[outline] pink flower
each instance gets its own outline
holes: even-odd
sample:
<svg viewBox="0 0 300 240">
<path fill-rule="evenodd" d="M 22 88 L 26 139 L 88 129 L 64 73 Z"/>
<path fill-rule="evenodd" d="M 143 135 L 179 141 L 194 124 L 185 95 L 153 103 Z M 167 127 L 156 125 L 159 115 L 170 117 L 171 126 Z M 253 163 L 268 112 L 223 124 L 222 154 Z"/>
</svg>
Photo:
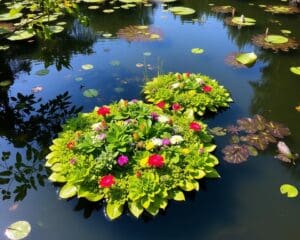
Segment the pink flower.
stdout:
<svg viewBox="0 0 300 240">
<path fill-rule="evenodd" d="M 73 165 L 76 163 L 76 159 L 75 158 L 71 158 L 69 161 L 70 164 Z"/>
<path fill-rule="evenodd" d="M 156 106 L 162 109 L 165 107 L 166 103 L 167 102 L 161 101 L 157 103 L 156 102 Z"/>
<path fill-rule="evenodd" d="M 202 87 L 203 92 L 208 93 L 212 91 L 213 89 L 211 86 L 207 85 L 206 85 Z"/>
<path fill-rule="evenodd" d="M 108 188 L 115 184 L 116 183 L 115 178 L 113 175 L 109 174 L 110 175 L 106 175 L 100 178 L 99 179 L 98 183 L 99 187 L 104 188 Z"/>
<path fill-rule="evenodd" d="M 97 139 L 101 141 L 105 139 L 106 138 L 106 134 L 104 133 L 102 133 L 98 135 L 97 138 Z"/>
<path fill-rule="evenodd" d="M 172 105 L 172 109 L 175 111 L 179 111 L 181 109 L 181 105 L 179 103 L 175 103 Z"/>
<path fill-rule="evenodd" d="M 164 159 L 163 156 L 162 156 L 158 154 L 152 154 L 154 155 L 150 155 L 148 159 L 148 164 L 149 166 L 158 168 L 163 167 L 164 163 Z"/>
<path fill-rule="evenodd" d="M 191 130 L 192 128 L 192 130 L 197 132 L 201 131 L 202 127 L 199 123 L 195 122 L 191 122 L 189 126 Z"/>
<path fill-rule="evenodd" d="M 170 145 L 171 143 L 169 139 L 168 138 L 164 138 L 162 141 L 162 145 Z"/>
<path fill-rule="evenodd" d="M 153 112 L 151 113 L 150 114 L 151 118 L 156 121 L 158 120 L 159 115 L 157 113 Z"/>
<path fill-rule="evenodd" d="M 110 108 L 108 107 L 103 106 L 99 108 L 97 112 L 98 115 L 105 116 L 109 114 L 110 114 Z"/>
<path fill-rule="evenodd" d="M 128 162 L 128 157 L 124 155 L 120 155 L 117 160 L 117 163 L 121 166 L 123 166 L 127 164 Z"/>
</svg>

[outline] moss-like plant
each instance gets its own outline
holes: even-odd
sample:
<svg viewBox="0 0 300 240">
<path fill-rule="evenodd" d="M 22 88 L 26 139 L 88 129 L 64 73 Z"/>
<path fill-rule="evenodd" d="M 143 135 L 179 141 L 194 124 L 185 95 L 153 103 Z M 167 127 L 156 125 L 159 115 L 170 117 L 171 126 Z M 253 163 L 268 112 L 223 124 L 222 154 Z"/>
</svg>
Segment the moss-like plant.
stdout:
<svg viewBox="0 0 300 240">
<path fill-rule="evenodd" d="M 234 13 L 236 9 L 233 7 L 229 5 L 224 5 L 220 6 L 214 6 L 210 9 L 214 12 L 217 13 L 221 13 L 225 14 L 230 13 Z"/>
<path fill-rule="evenodd" d="M 212 136 L 207 133 L 205 124 L 199 121 L 195 121 L 191 116 L 180 117 L 167 115 L 161 108 L 138 101 L 126 101 L 122 100 L 107 106 L 98 107 L 90 113 L 81 113 L 77 118 L 69 120 L 64 126 L 63 130 L 55 140 L 50 148 L 51 152 L 47 157 L 46 166 L 51 167 L 52 173 L 49 178 L 51 181 L 65 183 L 59 194 L 63 199 L 75 196 L 93 201 L 105 200 L 107 216 L 113 220 L 122 214 L 125 205 L 136 218 L 140 216 L 144 210 L 153 215 L 157 214 L 160 209 L 165 209 L 170 199 L 181 201 L 185 199 L 183 191 L 199 190 L 198 180 L 204 177 L 219 177 L 214 167 L 218 162 L 217 158 L 210 153 L 216 148 L 211 144 Z"/>
<path fill-rule="evenodd" d="M 256 45 L 265 49 L 270 49 L 277 52 L 278 51 L 284 51 L 286 52 L 293 49 L 297 49 L 299 46 L 299 44 L 297 40 L 280 35 L 275 35 L 257 34 L 259 35 L 254 35 L 252 38 L 252 42 Z"/>
<path fill-rule="evenodd" d="M 189 112 L 194 112 L 201 116 L 207 111 L 216 112 L 219 107 L 228 107 L 230 102 L 232 102 L 229 92 L 215 80 L 205 75 L 185 73 L 182 74 L 178 73 L 169 73 L 170 74 L 157 76 L 151 81 L 147 82 L 143 90 L 147 100 L 150 102 L 155 104 L 165 110 L 168 110 L 174 112 L 180 112 L 184 111 Z"/>
</svg>

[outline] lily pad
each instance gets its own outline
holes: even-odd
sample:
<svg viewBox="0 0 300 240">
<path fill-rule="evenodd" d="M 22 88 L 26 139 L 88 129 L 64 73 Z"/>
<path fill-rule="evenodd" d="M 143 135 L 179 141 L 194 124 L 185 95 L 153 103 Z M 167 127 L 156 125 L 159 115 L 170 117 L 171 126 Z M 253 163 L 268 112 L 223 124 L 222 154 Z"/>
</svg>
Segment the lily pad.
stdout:
<svg viewBox="0 0 300 240">
<path fill-rule="evenodd" d="M 6 87 L 12 84 L 12 81 L 8 80 L 5 80 L 0 82 L 0 87 Z"/>
<path fill-rule="evenodd" d="M 286 194 L 288 198 L 293 198 L 298 196 L 298 189 L 294 186 L 290 184 L 284 184 L 280 186 L 280 190 L 281 194 Z"/>
<path fill-rule="evenodd" d="M 269 35 L 265 37 L 265 41 L 272 44 L 283 44 L 288 42 L 289 40 L 289 39 L 281 35 Z"/>
<path fill-rule="evenodd" d="M 290 71 L 295 74 L 300 75 L 300 66 L 294 66 L 296 67 L 292 67 L 291 66 Z"/>
<path fill-rule="evenodd" d="M 84 91 L 83 94 L 85 97 L 90 98 L 97 97 L 98 95 L 98 90 L 94 89 L 88 89 Z"/>
<path fill-rule="evenodd" d="M 17 221 L 9 226 L 5 231 L 5 235 L 11 240 L 18 240 L 23 239 L 28 236 L 31 231 L 31 225 L 26 221 Z"/>
<path fill-rule="evenodd" d="M 0 51 L 5 51 L 9 49 L 11 47 L 8 45 L 3 45 L 1 46 L 0 47 Z"/>
<path fill-rule="evenodd" d="M 280 29 L 281 33 L 286 34 L 291 34 L 292 32 L 291 31 L 286 29 L 282 29 L 281 31 Z"/>
<path fill-rule="evenodd" d="M 179 7 L 172 7 L 168 9 L 168 10 L 177 15 L 190 15 L 195 13 L 195 10 L 191 8 L 186 7 L 182 7 L 178 6 Z"/>
<path fill-rule="evenodd" d="M 11 41 L 17 41 L 26 40 L 32 38 L 34 35 L 35 37 L 35 32 L 32 30 L 18 30 L 20 31 L 15 31 L 10 37 L 6 38 Z"/>
<path fill-rule="evenodd" d="M 191 48 L 191 53 L 196 54 L 202 54 L 204 51 L 204 49 L 200 48 L 193 48 L 192 50 Z"/>
<path fill-rule="evenodd" d="M 247 160 L 250 155 L 247 145 L 232 144 L 225 147 L 222 151 L 222 152 L 224 155 L 224 160 L 230 163 L 237 164 L 241 163 Z"/>
<path fill-rule="evenodd" d="M 236 17 L 233 17 L 231 20 L 232 23 L 236 25 L 245 26 L 252 26 L 256 24 L 256 20 L 252 18 L 240 16 Z"/>
<path fill-rule="evenodd" d="M 13 14 L 9 13 L 3 13 L 5 14 L 0 14 L 0 21 L 10 21 L 18 19 L 22 17 L 24 15 L 21 13 L 17 13 Z"/>
<path fill-rule="evenodd" d="M 48 74 L 49 74 L 49 70 L 47 69 L 42 69 L 38 71 L 35 73 L 35 74 L 39 76 L 44 76 Z"/>
<path fill-rule="evenodd" d="M 253 52 L 249 53 L 242 53 L 238 55 L 237 54 L 236 60 L 242 64 L 246 65 L 250 65 L 254 63 L 257 59 L 257 55 Z"/>
<path fill-rule="evenodd" d="M 94 68 L 95 67 L 91 64 L 85 64 L 80 67 L 84 70 L 90 70 Z"/>
<path fill-rule="evenodd" d="M 114 9 L 105 9 L 101 12 L 106 13 L 113 13 L 114 11 Z"/>
<path fill-rule="evenodd" d="M 49 26 L 49 29 L 52 34 L 57 34 L 63 31 L 64 29 L 64 27 L 57 25 L 53 25 L 55 26 Z"/>
</svg>

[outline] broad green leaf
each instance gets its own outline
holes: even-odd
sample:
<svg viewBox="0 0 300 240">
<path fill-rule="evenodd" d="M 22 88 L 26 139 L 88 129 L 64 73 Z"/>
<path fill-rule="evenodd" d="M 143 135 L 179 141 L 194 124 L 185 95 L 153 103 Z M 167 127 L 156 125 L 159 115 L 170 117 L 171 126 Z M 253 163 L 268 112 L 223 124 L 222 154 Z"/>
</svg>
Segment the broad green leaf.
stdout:
<svg viewBox="0 0 300 240">
<path fill-rule="evenodd" d="M 91 64 L 85 64 L 80 67 L 84 70 L 90 70 L 94 68 L 95 67 Z"/>
<path fill-rule="evenodd" d="M 291 31 L 286 29 L 282 29 L 281 31 L 280 29 L 281 33 L 286 34 L 291 34 L 292 32 Z"/>
<path fill-rule="evenodd" d="M 295 74 L 300 75 L 300 66 L 294 66 L 296 67 L 292 67 L 291 66 L 290 71 Z"/>
<path fill-rule="evenodd" d="M 77 187 L 73 185 L 69 184 L 65 184 L 61 189 L 59 193 L 60 198 L 61 198 L 65 199 L 70 198 L 76 195 L 77 191 Z"/>
<path fill-rule="evenodd" d="M 240 63 L 245 65 L 249 65 L 255 63 L 255 62 L 257 59 L 257 55 L 253 52 L 249 53 L 243 53 L 239 54 L 236 56 L 236 60 Z"/>
<path fill-rule="evenodd" d="M 172 7 L 168 9 L 168 10 L 177 15 L 190 15 L 195 13 L 195 10 L 191 8 L 178 6 L 176 7 Z"/>
<path fill-rule="evenodd" d="M 66 178 L 62 175 L 58 173 L 55 173 L 55 172 L 51 174 L 48 179 L 53 182 L 66 182 Z"/>
<path fill-rule="evenodd" d="M 3 21 L 10 21 L 18 19 L 22 17 L 24 15 L 21 13 L 12 14 L 10 13 L 3 13 L 5 14 L 0 14 L 0 22 Z"/>
<path fill-rule="evenodd" d="M 174 194 L 173 199 L 177 201 L 185 201 L 185 197 L 183 192 L 179 190 L 174 190 Z"/>
<path fill-rule="evenodd" d="M 31 38 L 35 36 L 35 34 L 33 30 L 17 30 L 19 31 L 15 31 L 12 35 L 7 38 L 8 40 L 13 41 L 17 41 L 26 40 Z"/>
<path fill-rule="evenodd" d="M 90 98 L 97 97 L 98 95 L 98 90 L 94 89 L 88 89 L 84 91 L 83 94 L 84 96 Z"/>
<path fill-rule="evenodd" d="M 204 49 L 200 48 L 193 48 L 192 50 L 191 48 L 191 53 L 196 54 L 202 54 L 204 51 Z"/>
<path fill-rule="evenodd" d="M 81 198 L 85 198 L 90 201 L 93 202 L 97 202 L 101 200 L 104 196 L 102 193 L 94 193 L 84 189 L 85 188 L 80 188 L 78 192 L 78 197 Z"/>
<path fill-rule="evenodd" d="M 123 210 L 123 204 L 115 203 L 110 203 L 108 202 L 106 206 L 106 213 L 110 220 L 113 220 L 117 218 L 122 214 Z"/>
<path fill-rule="evenodd" d="M 298 196 L 298 190 L 295 186 L 288 184 L 283 184 L 282 186 L 281 184 L 280 191 L 282 194 L 286 194 L 288 198 L 293 198 Z"/>
<path fill-rule="evenodd" d="M 31 225 L 26 221 L 17 221 L 9 226 L 5 231 L 5 235 L 11 240 L 18 240 L 23 239 L 27 237 L 31 231 Z"/>
<path fill-rule="evenodd" d="M 267 35 L 264 39 L 265 41 L 270 43 L 273 44 L 283 44 L 288 42 L 289 41 L 288 38 L 285 37 L 281 35 Z"/>
<path fill-rule="evenodd" d="M 143 210 L 144 210 L 142 206 L 136 202 L 128 202 L 128 207 L 131 213 L 137 218 L 142 214 Z"/>
</svg>

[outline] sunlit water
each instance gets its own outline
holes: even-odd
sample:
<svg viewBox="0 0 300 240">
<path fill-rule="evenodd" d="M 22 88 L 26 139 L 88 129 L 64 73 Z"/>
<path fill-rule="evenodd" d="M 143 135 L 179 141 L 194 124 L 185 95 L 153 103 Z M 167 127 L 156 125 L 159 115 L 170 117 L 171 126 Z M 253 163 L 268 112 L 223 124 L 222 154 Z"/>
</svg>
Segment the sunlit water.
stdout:
<svg viewBox="0 0 300 240">
<path fill-rule="evenodd" d="M 141 89 L 146 77 L 150 78 L 158 73 L 177 72 L 200 72 L 215 78 L 230 91 L 235 102 L 227 109 L 206 120 L 210 127 L 228 125 L 243 117 L 261 114 L 268 119 L 281 122 L 290 128 L 292 134 L 286 141 L 294 152 L 300 152 L 300 113 L 294 109 L 300 104 L 300 78 L 289 71 L 290 66 L 300 66 L 300 50 L 287 53 L 274 53 L 257 48 L 251 42 L 252 35 L 264 32 L 266 27 L 274 34 L 279 34 L 281 29 L 288 29 L 292 31 L 291 36 L 300 39 L 300 16 L 278 16 L 266 13 L 256 5 L 266 3 L 255 1 L 253 7 L 244 1 L 218 1 L 218 4 L 234 5 L 238 12 L 256 19 L 258 24 L 252 28 L 239 29 L 223 24 L 224 16 L 215 14 L 210 11 L 209 1 L 189 0 L 174 4 L 193 8 L 198 12 L 190 17 L 180 17 L 164 11 L 163 7 L 158 4 L 151 7 L 117 11 L 111 14 L 104 14 L 99 11 L 84 10 L 90 17 L 90 25 L 87 29 L 76 22 L 68 21 L 67 31 L 48 43 L 38 42 L 13 45 L 11 50 L 0 54 L 0 70 L 1 78 L 15 81 L 10 87 L 1 89 L 1 104 L 6 105 L 1 114 L 0 139 L 0 151 L 11 152 L 10 164 L 14 165 L 16 153 L 20 152 L 26 165 L 31 165 L 32 160 L 26 161 L 26 151 L 30 145 L 40 151 L 36 155 L 44 156 L 53 136 L 57 133 L 57 129 L 50 128 L 57 118 L 49 113 L 42 122 L 28 124 L 29 115 L 17 113 L 13 100 L 7 97 L 15 97 L 19 93 L 26 95 L 31 94 L 32 87 L 43 86 L 43 91 L 34 94 L 36 99 L 41 98 L 44 103 L 67 91 L 70 96 L 70 105 L 83 106 L 83 111 L 90 111 L 97 105 L 107 104 L 122 98 L 129 99 L 142 98 Z M 199 192 L 187 194 L 187 202 L 181 203 L 170 202 L 166 210 L 154 218 L 146 216 L 138 220 L 127 214 L 113 222 L 107 220 L 100 205 L 74 199 L 67 201 L 58 199 L 58 187 L 48 182 L 43 164 L 44 159 L 37 160 L 36 169 L 30 174 L 25 173 L 25 179 L 33 173 L 37 190 L 29 189 L 21 201 L 14 203 L 17 192 L 13 193 L 15 187 L 23 184 L 22 180 L 14 182 L 10 187 L 12 197 L 0 203 L 0 239 L 6 239 L 2 233 L 8 225 L 17 220 L 28 220 L 32 226 L 32 231 L 28 239 L 36 240 L 71 239 L 105 240 L 126 239 L 205 239 L 209 240 L 250 239 L 297 239 L 300 233 L 299 225 L 300 203 L 299 198 L 289 199 L 280 194 L 279 188 L 282 183 L 289 183 L 300 187 L 300 176 L 299 167 L 291 167 L 281 163 L 273 157 L 276 152 L 275 147 L 271 147 L 259 156 L 239 165 L 231 165 L 222 159 L 221 149 L 225 146 L 228 138 L 215 138 L 218 148 L 215 154 L 220 158 L 219 172 L 222 179 L 201 181 L 202 188 Z M 117 38 L 116 31 L 129 25 L 150 25 L 161 30 L 163 40 L 147 42 L 130 42 Z M 226 64 L 224 60 L 230 53 L 239 51 L 255 51 L 259 58 L 254 67 L 237 69 Z M 99 91 L 98 98 L 87 98 L 83 96 L 83 90 L 93 87 Z M 36 75 L 37 71 L 44 68 L 49 65 L 50 74 L 43 76 Z M 190 49 L 199 47 L 206 51 L 200 55 L 193 55 Z M 82 64 L 92 64 L 94 68 L 87 71 L 81 69 Z M 36 177 L 39 172 L 45 183 L 44 187 L 38 183 Z M 136 67 L 137 63 L 150 64 L 150 69 Z M 112 33 L 112 38 L 102 38 L 101 33 Z M 66 113 L 60 117 L 62 121 L 71 115 Z M 6 189 L 8 184 L 2 184 L 0 189 Z M 152 56 L 144 56 L 144 52 L 150 52 Z M 75 81 L 80 76 L 83 81 Z M 35 108 L 39 108 L 40 103 L 36 103 Z M 196 17 L 202 21 L 193 21 Z"/>
</svg>

